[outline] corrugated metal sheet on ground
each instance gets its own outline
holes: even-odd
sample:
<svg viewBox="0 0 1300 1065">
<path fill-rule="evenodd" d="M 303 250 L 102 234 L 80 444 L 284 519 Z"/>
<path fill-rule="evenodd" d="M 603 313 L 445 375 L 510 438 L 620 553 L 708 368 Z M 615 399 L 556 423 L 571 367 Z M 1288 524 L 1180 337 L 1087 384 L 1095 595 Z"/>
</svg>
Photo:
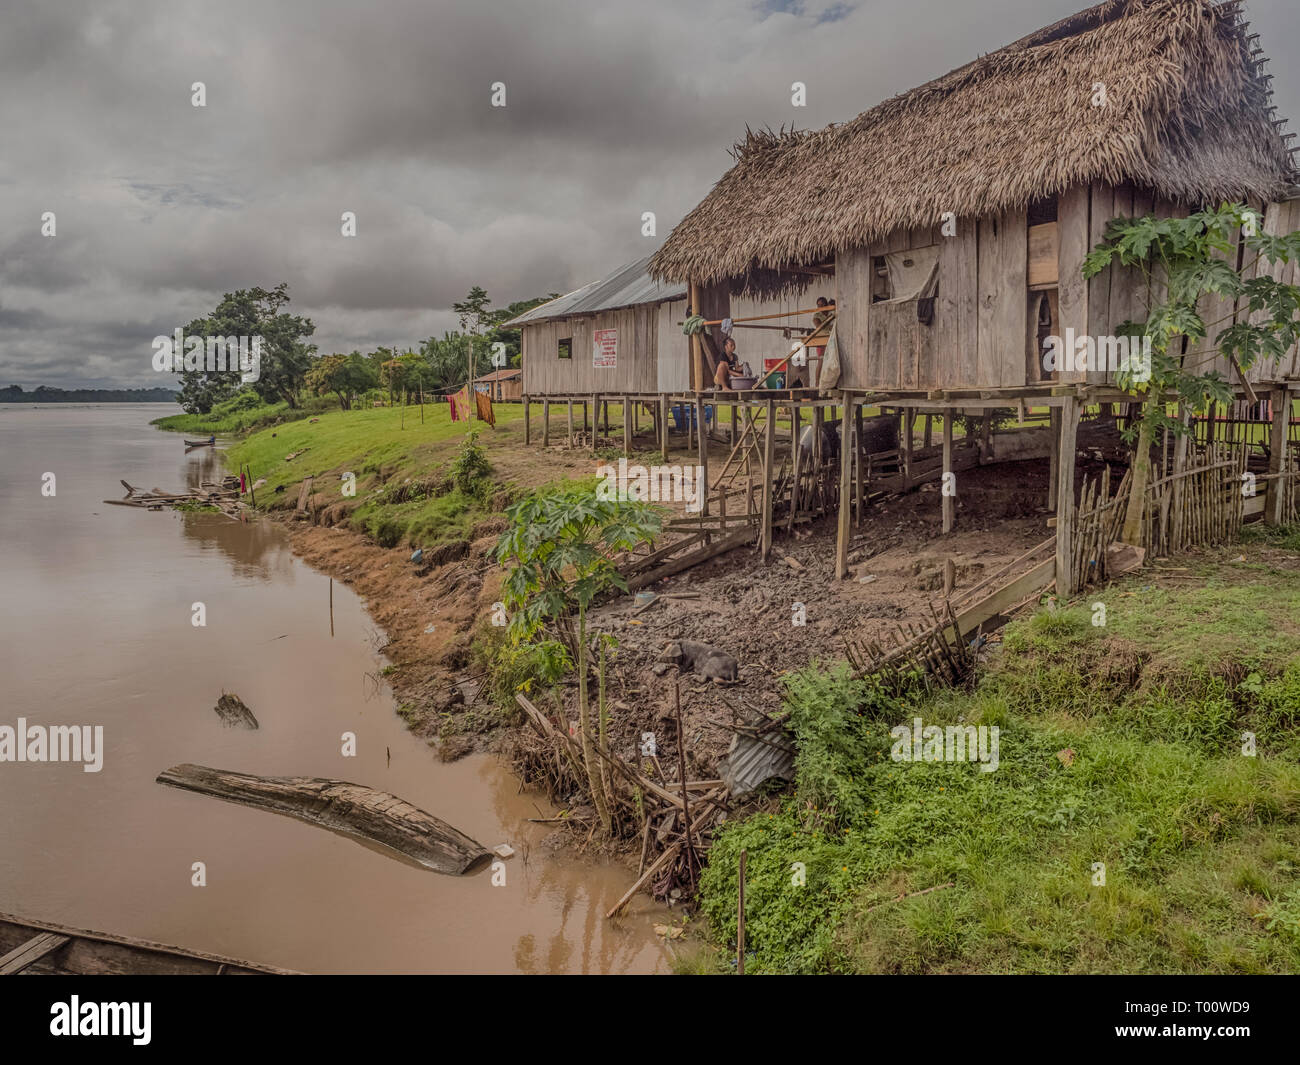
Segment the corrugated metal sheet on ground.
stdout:
<svg viewBox="0 0 1300 1065">
<path fill-rule="evenodd" d="M 719 764 L 719 770 L 733 798 L 741 799 L 758 789 L 765 781 L 775 778 L 788 781 L 794 779 L 795 747 L 784 734 L 778 731 L 768 733 L 760 737 L 742 733 L 734 735 L 728 754 Z"/>
<path fill-rule="evenodd" d="M 509 327 L 583 314 L 590 314 L 645 304 L 685 298 L 687 290 L 684 284 L 662 284 L 651 278 L 647 272 L 650 255 L 622 267 L 609 276 L 530 310 L 507 323 Z"/>
</svg>

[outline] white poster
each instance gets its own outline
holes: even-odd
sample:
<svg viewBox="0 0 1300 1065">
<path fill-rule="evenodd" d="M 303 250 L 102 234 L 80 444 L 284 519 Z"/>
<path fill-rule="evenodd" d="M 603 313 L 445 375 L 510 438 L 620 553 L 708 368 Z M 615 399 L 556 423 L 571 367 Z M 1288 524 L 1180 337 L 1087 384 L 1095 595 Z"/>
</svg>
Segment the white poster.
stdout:
<svg viewBox="0 0 1300 1065">
<path fill-rule="evenodd" d="M 617 364 L 617 328 L 593 330 L 593 368 L 615 368 Z"/>
</svg>

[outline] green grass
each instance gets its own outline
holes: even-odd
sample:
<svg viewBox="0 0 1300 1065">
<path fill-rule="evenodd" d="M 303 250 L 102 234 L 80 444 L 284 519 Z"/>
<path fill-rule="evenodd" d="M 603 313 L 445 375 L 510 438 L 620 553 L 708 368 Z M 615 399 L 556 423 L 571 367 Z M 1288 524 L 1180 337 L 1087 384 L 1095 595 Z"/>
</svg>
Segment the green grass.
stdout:
<svg viewBox="0 0 1300 1065">
<path fill-rule="evenodd" d="M 1071 610 L 1045 611 L 1014 626 L 973 690 L 907 696 L 898 704 L 840 673 L 813 670 L 791 681 L 787 702 L 800 743 L 797 792 L 769 810 L 726 827 L 711 852 L 701 900 L 718 957 L 734 956 L 737 861 L 747 850 L 747 972 L 1293 972 L 1300 968 L 1300 575 L 1255 562 L 1165 589 L 1141 574 Z M 888 728 L 916 716 L 930 722 L 999 725 L 1000 767 L 988 774 L 969 764 L 892 762 Z M 1106 604 L 1106 626 L 1092 625 L 1092 602 Z M 1245 731 L 1255 734 L 1256 757 L 1241 753 Z M 900 901 L 897 896 L 949 883 L 954 886 Z M 1094 863 L 1105 863 L 1105 885 L 1094 884 Z"/>
<path fill-rule="evenodd" d="M 422 546 L 470 538 L 474 525 L 496 512 L 491 492 L 466 492 L 452 484 L 451 470 L 458 448 L 466 435 L 466 424 L 449 422 L 446 404 L 427 404 L 422 425 L 418 406 L 358 409 L 351 411 L 332 410 L 253 433 L 230 449 L 226 460 L 232 471 L 247 462 L 255 479 L 267 480 L 256 492 L 259 506 L 296 504 L 298 484 L 309 475 L 315 478 L 314 491 L 331 494 L 348 512 L 348 522 L 388 548 L 404 543 Z M 491 462 L 494 440 L 513 441 L 522 437 L 523 408 L 518 405 L 496 404 L 497 430 L 484 427 L 479 437 Z M 356 495 L 343 495 L 344 473 L 355 474 Z"/>
</svg>

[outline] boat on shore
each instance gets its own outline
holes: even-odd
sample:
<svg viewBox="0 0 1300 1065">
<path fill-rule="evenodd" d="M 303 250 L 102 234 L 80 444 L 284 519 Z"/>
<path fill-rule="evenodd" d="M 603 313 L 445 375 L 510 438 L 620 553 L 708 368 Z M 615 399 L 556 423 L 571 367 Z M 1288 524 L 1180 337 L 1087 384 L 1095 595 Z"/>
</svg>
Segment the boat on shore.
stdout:
<svg viewBox="0 0 1300 1065">
<path fill-rule="evenodd" d="M 29 975 L 299 975 L 293 971 L 129 937 L 69 927 L 0 913 L 0 975 L 24 974 Z"/>
<path fill-rule="evenodd" d="M 212 436 L 206 440 L 197 440 L 184 439 L 184 444 L 188 447 L 215 446 L 215 436 Z"/>
</svg>

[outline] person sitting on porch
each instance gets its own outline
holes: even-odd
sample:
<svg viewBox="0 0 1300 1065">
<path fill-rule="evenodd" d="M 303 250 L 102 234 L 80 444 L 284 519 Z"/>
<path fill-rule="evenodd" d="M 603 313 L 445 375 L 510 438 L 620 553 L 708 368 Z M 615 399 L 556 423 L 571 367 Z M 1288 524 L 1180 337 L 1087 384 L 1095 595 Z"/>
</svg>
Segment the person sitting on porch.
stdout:
<svg viewBox="0 0 1300 1065">
<path fill-rule="evenodd" d="M 723 352 L 723 359 L 719 362 L 715 372 L 714 383 L 716 388 L 720 390 L 735 390 L 730 379 L 740 372 L 739 368 L 735 342 L 733 338 L 729 337 L 724 341 Z"/>
</svg>

